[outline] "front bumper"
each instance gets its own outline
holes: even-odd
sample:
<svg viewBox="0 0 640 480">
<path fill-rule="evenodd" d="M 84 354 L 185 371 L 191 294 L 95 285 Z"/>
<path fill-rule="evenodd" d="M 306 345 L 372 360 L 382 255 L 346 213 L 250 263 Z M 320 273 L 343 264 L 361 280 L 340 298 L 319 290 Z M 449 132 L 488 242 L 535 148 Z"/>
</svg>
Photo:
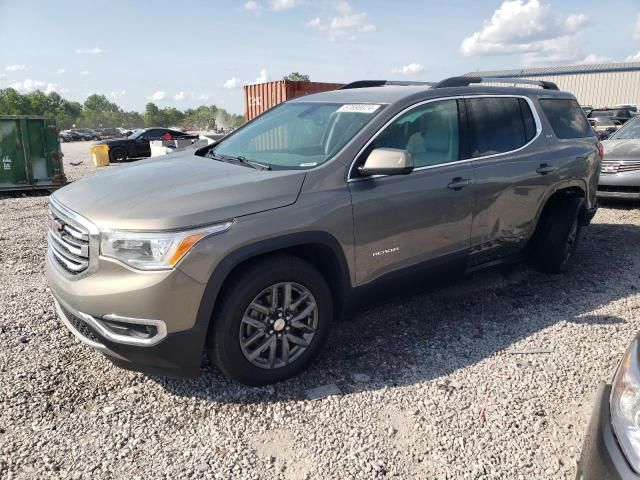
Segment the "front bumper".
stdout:
<svg viewBox="0 0 640 480">
<path fill-rule="evenodd" d="M 196 377 L 200 372 L 203 341 L 207 333 L 199 328 L 194 328 L 187 331 L 164 335 L 160 341 L 149 346 L 142 346 L 130 345 L 114 341 L 96 327 L 97 323 L 91 320 L 91 316 L 76 310 L 61 302 L 54 294 L 54 300 L 57 313 L 62 322 L 80 342 L 101 352 L 117 366 L 130 370 L 138 371 L 149 374 L 178 377 Z"/>
<path fill-rule="evenodd" d="M 597 195 L 599 198 L 640 200 L 640 172 L 626 172 L 624 173 L 601 174 L 599 180 Z"/>
<path fill-rule="evenodd" d="M 595 402 L 578 465 L 576 480 L 639 480 L 640 476 L 631 469 L 619 446 L 612 429 L 609 406 L 609 399 L 612 387 L 602 382 L 598 387 Z"/>
<path fill-rule="evenodd" d="M 207 331 L 208 322 L 198 321 L 205 286 L 190 277 L 178 269 L 160 272 L 138 272 L 111 260 L 101 258 L 98 271 L 79 278 L 70 277 L 48 253 L 46 260 L 46 271 L 50 289 L 55 300 L 59 317 L 74 335 L 84 343 L 100 351 L 120 367 L 147 373 L 174 376 L 195 376 L 199 374 Z M 122 327 L 144 330 L 150 326 L 149 341 L 138 338 Z"/>
</svg>

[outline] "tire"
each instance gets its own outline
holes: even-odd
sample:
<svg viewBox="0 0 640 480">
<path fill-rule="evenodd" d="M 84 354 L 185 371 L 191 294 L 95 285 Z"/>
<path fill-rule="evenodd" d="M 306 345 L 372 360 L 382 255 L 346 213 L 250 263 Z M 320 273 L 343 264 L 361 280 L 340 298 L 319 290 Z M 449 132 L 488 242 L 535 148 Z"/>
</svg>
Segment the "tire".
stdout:
<svg viewBox="0 0 640 480">
<path fill-rule="evenodd" d="M 110 161 L 115 162 L 119 162 L 126 161 L 128 157 L 127 153 L 125 149 L 121 147 L 116 147 L 114 148 L 109 150 L 109 155 Z"/>
<path fill-rule="evenodd" d="M 324 278 L 315 268 L 305 261 L 293 256 L 279 254 L 249 264 L 233 274 L 220 294 L 220 302 L 213 316 L 208 345 L 212 360 L 225 375 L 241 383 L 252 386 L 260 386 L 282 381 L 296 375 L 305 369 L 317 355 L 326 339 L 333 317 L 333 304 L 330 291 Z M 277 286 L 276 303 L 271 302 L 273 286 Z M 291 309 L 283 309 L 287 301 L 287 287 Z M 295 320 L 309 311 L 309 315 L 300 320 Z M 257 352 L 258 356 L 251 361 L 250 357 Z M 301 338 L 306 345 L 299 344 Z M 255 304 L 260 310 L 252 309 Z M 309 294 L 304 298 L 305 291 Z"/>
<path fill-rule="evenodd" d="M 533 254 L 534 265 L 537 270 L 545 273 L 554 274 L 565 273 L 570 268 L 578 242 L 581 229 L 581 224 L 579 220 L 579 214 L 583 204 L 583 198 L 574 197 L 570 198 L 560 199 L 547 207 L 540 222 L 534 245 Z"/>
</svg>

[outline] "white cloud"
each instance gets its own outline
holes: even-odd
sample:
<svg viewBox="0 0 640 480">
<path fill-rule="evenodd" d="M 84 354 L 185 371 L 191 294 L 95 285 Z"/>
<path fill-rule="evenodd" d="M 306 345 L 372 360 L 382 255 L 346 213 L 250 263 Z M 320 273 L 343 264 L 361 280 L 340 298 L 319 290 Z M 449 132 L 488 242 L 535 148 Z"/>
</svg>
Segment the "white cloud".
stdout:
<svg viewBox="0 0 640 480">
<path fill-rule="evenodd" d="M 21 71 L 26 69 L 26 65 L 22 64 L 15 64 L 7 66 L 6 66 L 5 70 L 8 71 Z"/>
<path fill-rule="evenodd" d="M 3 73 L 0 73 L 0 80 L 3 80 L 7 78 L 7 75 Z"/>
<path fill-rule="evenodd" d="M 294 7 L 300 4 L 302 2 L 299 0 L 272 0 L 270 6 L 273 11 L 280 11 L 289 9 Z"/>
<path fill-rule="evenodd" d="M 103 53 L 103 51 L 100 47 L 96 47 L 88 49 L 77 49 L 76 48 L 75 53 L 80 54 L 98 54 Z"/>
<path fill-rule="evenodd" d="M 150 100 L 155 101 L 161 101 L 166 99 L 167 93 L 164 91 L 156 91 L 156 92 L 152 94 L 149 98 Z"/>
<path fill-rule="evenodd" d="M 243 9 L 244 11 L 257 14 L 261 12 L 262 11 L 262 7 L 258 2 L 253 0 L 249 0 L 244 4 Z"/>
<path fill-rule="evenodd" d="M 212 96 L 208 93 L 202 93 L 198 95 L 194 98 L 197 100 L 207 100 Z"/>
<path fill-rule="evenodd" d="M 422 72 L 426 69 L 423 64 L 415 63 L 411 63 L 398 68 L 394 68 L 391 73 L 395 73 L 403 75 L 412 75 Z"/>
<path fill-rule="evenodd" d="M 264 83 L 269 81 L 269 75 L 266 69 L 263 68 L 260 72 L 258 77 L 256 78 L 255 83 Z"/>
<path fill-rule="evenodd" d="M 174 96 L 174 100 L 177 101 L 183 101 L 185 98 L 185 92 L 183 91 L 179 91 L 181 92 L 177 92 Z"/>
<path fill-rule="evenodd" d="M 56 70 L 56 74 L 64 74 L 66 70 L 64 69 L 66 68 L 60 68 Z"/>
<path fill-rule="evenodd" d="M 318 17 L 316 17 L 311 20 L 305 23 L 305 26 L 310 27 L 319 27 L 321 23 L 321 19 Z"/>
<path fill-rule="evenodd" d="M 640 13 L 639 13 L 636 18 L 636 21 L 633 36 L 634 39 L 640 40 Z"/>
<path fill-rule="evenodd" d="M 82 76 L 86 76 L 89 75 L 90 72 L 85 70 L 86 71 L 81 71 L 78 73 Z"/>
<path fill-rule="evenodd" d="M 576 53 L 571 51 L 574 47 L 575 35 L 588 25 L 588 17 L 583 14 L 573 14 L 564 19 L 554 13 L 549 5 L 542 5 L 539 0 L 505 0 L 495 12 L 490 20 L 485 22 L 481 30 L 464 39 L 460 48 L 464 56 L 508 54 L 530 54 L 529 62 L 539 57 L 544 58 L 575 57 Z"/>
<path fill-rule="evenodd" d="M 575 63 L 580 64 L 591 64 L 606 63 L 615 62 L 615 60 L 610 57 L 602 56 L 592 53 Z"/>
<path fill-rule="evenodd" d="M 358 33 L 368 33 L 375 32 L 377 28 L 374 24 L 370 23 L 366 12 L 356 12 L 348 1 L 343 0 L 333 3 L 333 7 L 337 15 L 324 19 L 317 17 L 306 23 L 306 26 L 314 28 L 326 33 L 330 41 L 343 40 L 352 40 L 356 39 Z"/>
<path fill-rule="evenodd" d="M 58 92 L 59 90 L 59 88 L 57 84 L 53 83 L 48 83 L 45 89 L 45 93 L 48 94 L 54 92 Z"/>
<path fill-rule="evenodd" d="M 45 82 L 34 80 L 28 78 L 21 82 L 15 82 L 9 85 L 9 87 L 14 89 L 22 93 L 28 93 L 40 89 L 40 90 L 47 85 Z"/>
<path fill-rule="evenodd" d="M 628 62 L 640 62 L 640 51 L 634 55 L 628 56 L 625 61 Z"/>
<path fill-rule="evenodd" d="M 233 89 L 238 88 L 242 85 L 242 81 L 236 77 L 232 77 L 224 82 L 223 87 L 229 89 Z"/>
<path fill-rule="evenodd" d="M 113 91 L 108 93 L 107 96 L 110 100 L 114 101 L 126 95 L 126 90 L 122 89 L 124 90 L 117 91 Z"/>
</svg>

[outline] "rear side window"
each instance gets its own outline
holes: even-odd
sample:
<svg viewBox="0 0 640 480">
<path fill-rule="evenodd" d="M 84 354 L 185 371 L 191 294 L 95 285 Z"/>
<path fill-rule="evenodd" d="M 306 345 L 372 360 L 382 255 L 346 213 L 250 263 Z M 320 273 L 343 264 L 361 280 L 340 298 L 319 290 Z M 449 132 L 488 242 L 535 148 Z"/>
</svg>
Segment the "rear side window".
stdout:
<svg viewBox="0 0 640 480">
<path fill-rule="evenodd" d="M 474 158 L 517 150 L 533 139 L 536 133 L 536 124 L 528 104 L 524 99 L 509 97 L 496 97 L 494 98 L 474 98 L 465 100 L 467 110 L 470 157 Z"/>
<path fill-rule="evenodd" d="M 590 137 L 594 135 L 593 131 L 582 110 L 576 100 L 570 99 L 540 99 L 539 102 L 557 137 L 561 139 L 566 139 Z"/>
</svg>

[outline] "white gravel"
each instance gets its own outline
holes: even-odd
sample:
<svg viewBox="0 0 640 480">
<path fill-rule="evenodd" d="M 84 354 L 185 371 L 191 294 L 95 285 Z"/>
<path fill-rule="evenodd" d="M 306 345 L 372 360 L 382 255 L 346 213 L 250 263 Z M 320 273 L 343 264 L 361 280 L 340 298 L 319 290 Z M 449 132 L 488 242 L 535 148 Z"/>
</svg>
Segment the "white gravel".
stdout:
<svg viewBox="0 0 640 480">
<path fill-rule="evenodd" d="M 207 364 L 196 380 L 172 380 L 124 371 L 115 367 L 101 355 L 79 344 L 55 317 L 43 274 L 46 195 L 0 196 L 0 478 L 145 478 L 300 479 L 311 478 L 572 479 L 597 382 L 609 379 L 623 351 L 640 328 L 640 215 L 634 206 L 612 205 L 600 210 L 591 227 L 584 230 L 577 263 L 570 274 L 553 278 L 524 269 L 507 275 L 492 271 L 474 275 L 437 291 L 396 298 L 335 327 L 324 353 L 307 373 L 282 384 L 256 390 L 229 382 Z M 63 144 L 69 179 L 76 179 L 92 171 L 87 143 Z M 333 395 L 307 401 L 307 390 L 329 385 Z"/>
</svg>

